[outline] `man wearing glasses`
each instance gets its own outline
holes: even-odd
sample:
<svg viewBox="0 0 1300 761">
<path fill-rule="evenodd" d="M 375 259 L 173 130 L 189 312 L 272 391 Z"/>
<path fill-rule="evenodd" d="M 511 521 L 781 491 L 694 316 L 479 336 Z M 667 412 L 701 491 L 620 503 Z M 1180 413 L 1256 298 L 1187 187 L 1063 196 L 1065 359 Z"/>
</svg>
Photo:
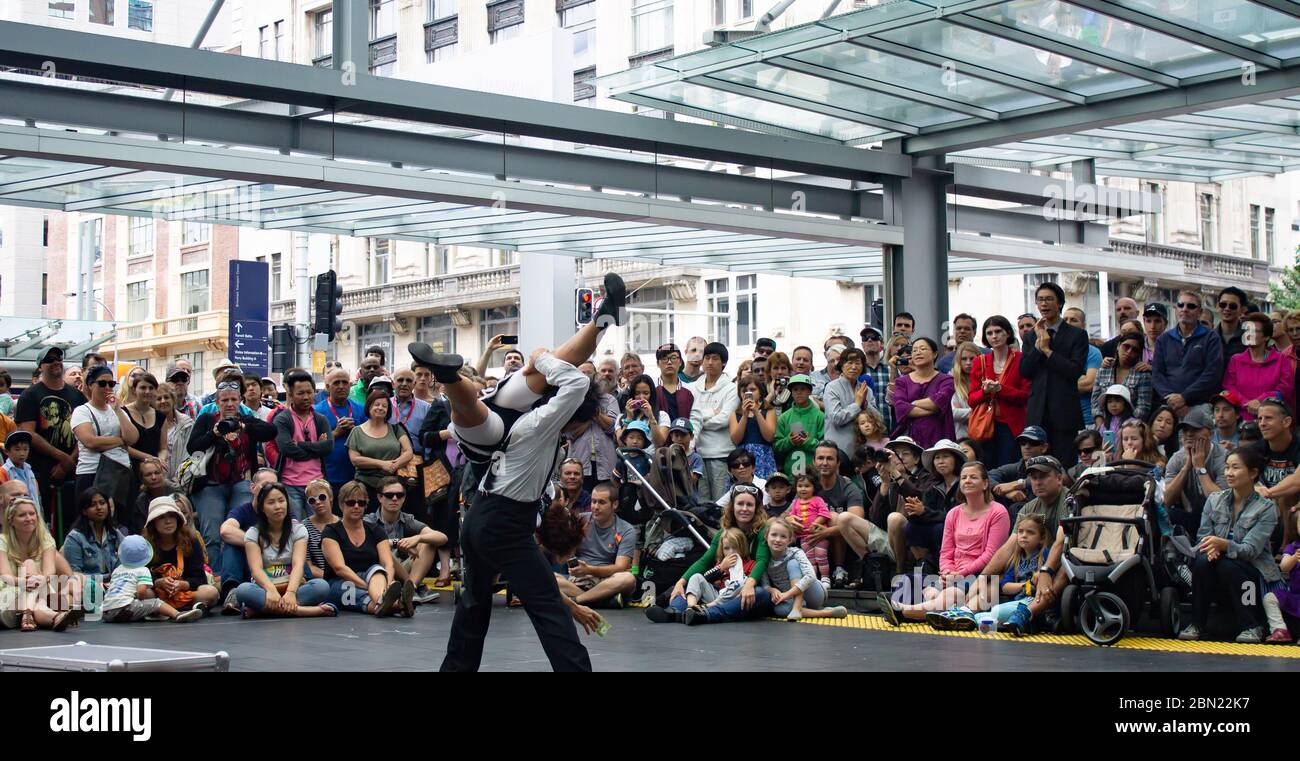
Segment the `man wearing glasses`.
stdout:
<svg viewBox="0 0 1300 761">
<path fill-rule="evenodd" d="M 656 360 L 660 373 L 660 385 L 655 389 L 654 398 L 656 408 L 667 413 L 670 419 L 690 416 L 694 400 L 693 394 L 682 382 L 679 374 L 683 365 L 682 353 L 674 343 L 667 343 L 656 349 Z"/>
<path fill-rule="evenodd" d="M 437 558 L 437 549 L 448 542 L 448 536 L 429 527 L 401 508 L 406 500 L 406 490 L 401 480 L 393 475 L 381 480 L 379 489 L 380 509 L 364 517 L 362 521 L 381 531 L 391 543 L 394 562 L 394 574 L 404 587 L 404 600 L 410 599 L 423 605 L 439 600 L 439 594 L 421 585 Z M 413 604 L 404 611 L 409 618 L 414 612 Z"/>
<path fill-rule="evenodd" d="M 1084 422 L 1079 393 L 1079 379 L 1085 375 L 1089 344 L 1087 332 L 1066 322 L 1061 315 L 1065 299 L 1063 289 L 1055 283 L 1047 282 L 1038 286 L 1034 297 L 1040 316 L 1033 329 L 1022 336 L 1023 354 L 1020 367 L 1021 375 L 1030 381 L 1031 387 L 1027 411 L 1027 425 L 1041 427 L 1047 432 L 1051 451 L 1067 468 L 1075 464 L 1078 456 L 1072 441 Z"/>
<path fill-rule="evenodd" d="M 1224 343 L 1218 334 L 1202 325 L 1199 320 L 1201 307 L 1199 294 L 1184 290 L 1178 297 L 1175 327 L 1161 335 L 1156 344 L 1152 380 L 1156 394 L 1173 408 L 1178 417 L 1183 418 L 1191 407 L 1209 402 L 1220 389 L 1224 365 Z"/>
<path fill-rule="evenodd" d="M 1223 356 L 1224 368 L 1232 356 L 1244 352 L 1247 348 L 1243 341 L 1243 330 L 1242 319 L 1246 313 L 1248 298 L 1244 291 L 1232 286 L 1224 288 L 1218 295 L 1217 304 L 1220 316 L 1220 323 L 1217 330 L 1224 347 Z"/>
</svg>

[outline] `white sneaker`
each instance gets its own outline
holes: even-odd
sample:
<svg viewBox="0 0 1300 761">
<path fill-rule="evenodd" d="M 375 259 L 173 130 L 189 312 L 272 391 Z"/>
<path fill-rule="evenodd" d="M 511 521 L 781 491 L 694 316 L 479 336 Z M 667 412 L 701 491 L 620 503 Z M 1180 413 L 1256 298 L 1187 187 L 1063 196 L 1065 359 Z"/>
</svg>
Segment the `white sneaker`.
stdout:
<svg viewBox="0 0 1300 761">
<path fill-rule="evenodd" d="M 422 605 L 437 602 L 440 598 L 440 593 L 423 586 L 419 586 L 413 598 L 415 602 Z"/>
<path fill-rule="evenodd" d="M 1202 637 L 1201 629 L 1195 624 L 1190 624 L 1180 632 L 1177 638 L 1183 641 L 1199 641 Z"/>
<path fill-rule="evenodd" d="M 801 612 L 797 610 L 792 610 L 786 616 L 787 620 L 796 621 L 800 620 L 803 617 Z"/>
<path fill-rule="evenodd" d="M 188 623 L 199 620 L 204 617 L 204 610 L 197 608 L 191 608 L 193 609 L 181 613 L 173 620 L 177 623 Z"/>
</svg>

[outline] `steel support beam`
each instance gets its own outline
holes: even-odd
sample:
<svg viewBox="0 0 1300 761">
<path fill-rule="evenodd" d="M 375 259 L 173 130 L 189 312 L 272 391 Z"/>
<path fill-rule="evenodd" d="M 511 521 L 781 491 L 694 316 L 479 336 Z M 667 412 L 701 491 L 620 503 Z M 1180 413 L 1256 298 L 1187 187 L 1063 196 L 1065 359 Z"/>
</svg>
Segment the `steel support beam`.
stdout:
<svg viewBox="0 0 1300 761">
<path fill-rule="evenodd" d="M 953 174 L 953 190 L 957 194 L 1041 207 L 1050 202 L 1056 201 L 1062 209 L 1074 210 L 1077 202 L 1085 206 L 1101 206 L 1107 216 L 1119 217 L 1160 211 L 1160 199 L 1158 195 L 1098 185 L 1094 179 L 1081 181 L 1076 177 L 1070 180 L 955 163 L 951 167 Z"/>
<path fill-rule="evenodd" d="M 649 119 L 630 114 L 375 76 L 359 71 L 352 82 L 332 70 L 6 21 L 0 23 L 0 65 L 40 70 L 44 61 L 53 61 L 62 73 L 331 110 L 336 110 L 500 133 L 507 133 L 742 164 L 771 165 L 782 170 L 866 180 L 882 176 L 904 176 L 909 169 L 902 157 L 830 144 L 679 122 Z"/>
<path fill-rule="evenodd" d="M 1243 87 L 1238 76 L 1175 89 L 1119 97 L 1022 117 L 1008 118 L 996 123 L 935 131 L 904 139 L 904 151 L 914 155 L 942 154 L 1112 126 L 1153 119 L 1180 117 L 1199 112 L 1300 94 L 1300 67 L 1275 71 L 1261 71 L 1256 74 L 1254 86 Z M 1205 117 L 1204 123 L 1223 124 L 1224 120 Z M 1237 120 L 1234 124 L 1223 125 L 1251 129 Z"/>
<path fill-rule="evenodd" d="M 346 77 L 360 73 L 368 74 L 369 66 L 369 3 L 362 3 L 355 0 L 332 0 L 332 39 L 331 68 L 336 71 L 343 72 Z"/>
<path fill-rule="evenodd" d="M 0 81 L 0 115 L 128 133 L 156 134 L 227 145 L 243 145 L 338 158 L 357 159 L 495 176 L 513 177 L 571 185 L 582 185 L 668 196 L 683 196 L 766 207 L 790 208 L 798 202 L 808 212 L 848 216 L 855 214 L 853 193 L 845 188 L 766 179 L 647 162 L 586 155 L 580 151 L 548 150 L 335 123 L 328 121 L 180 103 L 163 103 L 135 97 L 11 81 Z"/>
</svg>

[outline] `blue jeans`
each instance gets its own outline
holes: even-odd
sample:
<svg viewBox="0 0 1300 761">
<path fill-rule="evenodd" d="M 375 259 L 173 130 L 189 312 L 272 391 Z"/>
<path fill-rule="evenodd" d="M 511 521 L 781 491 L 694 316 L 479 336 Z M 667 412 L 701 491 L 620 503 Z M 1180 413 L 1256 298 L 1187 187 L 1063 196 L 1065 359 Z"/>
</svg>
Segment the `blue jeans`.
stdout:
<svg viewBox="0 0 1300 761">
<path fill-rule="evenodd" d="M 234 507 L 251 502 L 250 481 L 241 481 L 235 484 L 225 485 L 210 483 L 196 494 L 193 500 L 199 532 L 203 538 L 210 564 L 215 563 L 212 570 L 214 574 L 221 575 L 222 549 L 223 542 L 220 536 L 220 527 Z"/>
<path fill-rule="evenodd" d="M 291 517 L 300 522 L 306 520 L 308 513 L 305 492 L 305 486 L 290 486 L 286 485 L 286 490 Z"/>
<path fill-rule="evenodd" d="M 297 590 L 298 604 L 305 607 L 317 606 L 326 601 L 330 593 L 330 585 L 320 578 L 302 583 Z M 260 613 L 266 606 L 267 591 L 256 582 L 244 582 L 237 587 L 236 598 L 241 605 L 248 607 Z"/>
<path fill-rule="evenodd" d="M 220 561 L 222 582 L 223 586 L 231 580 L 237 584 L 250 581 L 251 577 L 243 544 L 235 546 L 223 541 Z"/>
<path fill-rule="evenodd" d="M 1005 423 L 997 422 L 995 426 L 994 436 L 991 442 L 981 444 L 985 451 L 985 461 L 989 463 L 990 469 L 1012 463 L 1020 459 L 1019 447 L 1016 441 L 1016 436 Z"/>
<path fill-rule="evenodd" d="M 716 623 L 751 620 L 769 617 L 773 614 L 773 607 L 770 596 L 766 589 L 760 586 L 755 589 L 755 598 L 754 603 L 748 610 L 744 609 L 742 599 L 738 596 L 713 607 L 707 607 L 709 623 Z M 670 607 L 680 612 L 684 612 L 687 608 L 685 596 L 677 596 L 671 600 Z"/>
<path fill-rule="evenodd" d="M 329 592 L 328 599 L 342 610 L 347 610 L 365 613 L 371 599 L 367 588 L 357 588 L 354 583 L 346 579 L 336 577 L 328 581 Z M 359 574 L 368 584 L 375 573 L 384 573 L 382 565 L 374 565 L 363 574 Z"/>
<path fill-rule="evenodd" d="M 814 581 L 803 594 L 803 608 L 813 610 L 821 609 L 825 606 L 826 598 L 826 590 L 819 581 Z M 787 600 L 774 606 L 773 614 L 779 617 L 785 617 L 793 610 L 794 600 Z M 797 579 L 802 577 L 802 571 L 797 560 L 791 559 L 787 561 L 787 572 L 791 579 Z"/>
</svg>

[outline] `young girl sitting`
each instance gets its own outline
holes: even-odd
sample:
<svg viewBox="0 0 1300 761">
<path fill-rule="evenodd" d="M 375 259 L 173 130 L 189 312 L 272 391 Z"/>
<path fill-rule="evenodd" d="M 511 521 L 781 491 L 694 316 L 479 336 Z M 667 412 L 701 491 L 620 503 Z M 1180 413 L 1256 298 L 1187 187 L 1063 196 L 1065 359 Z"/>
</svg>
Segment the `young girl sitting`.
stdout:
<svg viewBox="0 0 1300 761">
<path fill-rule="evenodd" d="M 1283 576 L 1282 584 L 1264 596 L 1263 605 L 1271 633 L 1265 642 L 1277 644 L 1285 644 L 1294 641 L 1287 624 L 1300 631 L 1300 541 L 1295 541 L 1285 547 L 1279 566 Z M 1289 513 L 1289 517 L 1296 522 L 1296 533 L 1300 537 L 1300 510 L 1294 510 Z"/>
<path fill-rule="evenodd" d="M 774 614 L 794 621 L 804 617 L 817 618 L 826 617 L 845 618 L 848 614 L 846 607 L 840 606 L 822 610 L 826 597 L 826 590 L 818 581 L 811 563 L 802 549 L 791 545 L 795 535 L 794 527 L 786 519 L 778 518 L 769 521 L 766 540 L 770 551 L 769 565 L 762 580 L 762 585 L 768 589 L 775 607 Z"/>
<path fill-rule="evenodd" d="M 719 545 L 723 560 L 711 569 L 702 574 L 696 573 L 689 579 L 686 590 L 686 602 L 689 608 L 715 606 L 738 595 L 746 575 L 752 570 L 754 562 L 750 556 L 749 543 L 743 531 L 733 527 L 725 531 Z"/>
<path fill-rule="evenodd" d="M 832 518 L 829 509 L 821 498 L 815 495 L 816 483 L 810 474 L 800 474 L 795 479 L 796 496 L 786 516 L 795 530 L 797 542 L 807 553 L 822 583 L 829 589 L 830 584 L 829 539 L 808 543 L 805 538 L 817 527 L 823 527 L 829 524 Z"/>
<path fill-rule="evenodd" d="M 988 587 L 980 586 L 968 600 L 967 605 L 940 612 L 929 612 L 925 620 L 935 629 L 971 630 L 977 627 L 980 620 L 993 619 L 999 625 L 1005 625 L 1015 610 L 1033 596 L 1032 581 L 1038 570 L 1046 564 L 1050 546 L 1046 539 L 1046 523 L 1041 514 L 1026 514 L 1018 519 L 1016 529 L 1016 550 L 1000 580 L 999 596 L 994 597 Z M 987 613 L 974 614 L 987 608 Z M 1008 601 L 994 604 L 999 599 Z"/>
</svg>

